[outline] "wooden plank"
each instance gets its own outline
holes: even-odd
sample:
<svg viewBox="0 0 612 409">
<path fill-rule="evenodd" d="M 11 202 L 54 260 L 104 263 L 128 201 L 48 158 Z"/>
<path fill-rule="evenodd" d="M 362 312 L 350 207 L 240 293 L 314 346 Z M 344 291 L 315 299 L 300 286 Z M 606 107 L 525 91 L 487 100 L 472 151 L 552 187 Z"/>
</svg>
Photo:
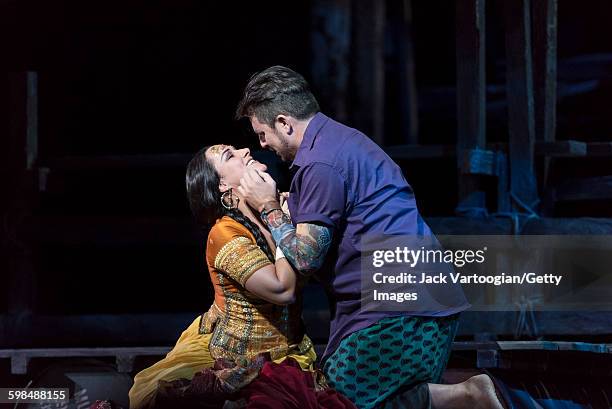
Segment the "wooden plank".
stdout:
<svg viewBox="0 0 612 409">
<path fill-rule="evenodd" d="M 580 340 L 589 335 L 610 335 L 612 322 L 612 311 L 569 311 L 563 312 L 541 311 L 537 313 L 539 335 L 547 336 L 572 336 Z M 482 312 L 466 311 L 461 314 L 457 336 L 471 336 L 475 333 L 485 331 L 502 336 L 509 336 L 514 334 L 516 323 L 516 312 L 512 311 L 504 312 Z"/>
<path fill-rule="evenodd" d="M 354 82 L 352 86 L 355 92 L 354 98 L 351 99 L 353 116 L 351 123 L 355 127 L 369 136 L 377 143 L 382 146 L 384 142 L 384 98 L 385 94 L 384 57 L 384 38 L 385 2 L 378 0 L 361 0 L 352 2 L 353 10 L 353 56 L 355 64 L 353 71 L 354 75 Z"/>
<path fill-rule="evenodd" d="M 507 79 L 509 144 L 510 188 L 515 198 L 519 200 L 522 204 L 515 200 L 513 204 L 516 210 L 522 212 L 526 211 L 525 207 L 534 208 L 538 201 L 537 188 L 534 170 L 534 145 L 535 139 L 534 116 L 533 77 L 531 51 L 531 33 L 530 0 L 504 0 Z"/>
<path fill-rule="evenodd" d="M 29 357 L 22 353 L 18 353 L 11 354 L 11 374 L 22 375 L 28 374 L 27 373 L 29 365 Z"/>
<path fill-rule="evenodd" d="M 509 195 L 509 171 L 507 153 L 497 149 L 496 161 L 498 182 L 497 185 L 497 211 L 500 213 L 507 213 L 511 211 L 511 199 Z"/>
<path fill-rule="evenodd" d="M 141 168 L 162 168 L 185 167 L 192 158 L 193 154 L 174 153 L 176 154 L 161 154 L 122 155 L 90 156 L 71 156 L 51 158 L 46 161 L 46 165 L 51 171 L 56 170 L 77 170 L 100 169 L 118 169 Z"/>
<path fill-rule="evenodd" d="M 116 219 L 69 217 L 49 219 L 43 218 L 31 219 L 31 225 L 25 225 L 24 232 L 33 237 L 36 243 L 44 245 L 50 243 L 62 246 L 98 245 L 103 246 L 127 246 L 137 243 L 145 245 L 172 244 L 179 246 L 195 246 L 201 241 L 201 234 L 191 219 L 152 218 L 132 219 Z M 612 218 L 585 218 L 541 218 L 528 221 L 524 228 L 524 234 L 612 234 Z M 436 234 L 512 234 L 512 222 L 507 217 L 492 217 L 486 220 L 476 220 L 460 217 L 429 217 L 425 219 Z"/>
<path fill-rule="evenodd" d="M 33 169 L 38 159 L 38 76 L 37 72 L 30 71 L 26 73 L 26 119 L 27 123 L 26 130 L 26 169 L 31 170 Z"/>
<path fill-rule="evenodd" d="M 456 4 L 456 50 L 457 72 L 457 116 L 458 120 L 457 137 L 457 167 L 461 170 L 464 152 L 485 147 L 486 139 L 486 127 L 485 123 L 486 113 L 485 46 L 485 0 L 458 0 Z M 458 211 L 465 212 L 471 209 L 486 209 L 485 196 L 479 176 L 458 173 Z"/>
<path fill-rule="evenodd" d="M 478 149 L 464 150 L 462 151 L 463 157 L 461 161 L 460 169 L 461 175 L 488 175 L 493 176 L 497 174 L 497 162 L 496 153 L 492 150 Z"/>
<path fill-rule="evenodd" d="M 176 343 L 176 337 L 198 316 L 198 312 L 191 313 L 169 313 L 165 314 L 139 313 L 105 314 L 53 315 L 35 315 L 24 325 L 20 325 L 19 319 L 10 314 L 0 315 L 0 348 L 5 348 L 0 356 L 11 357 L 11 352 L 23 344 L 33 348 L 42 348 L 46 349 L 62 346 L 72 346 L 85 347 L 99 345 L 102 338 L 107 343 L 114 343 L 118 345 L 131 345 L 156 346 Z M 83 349 L 83 355 L 92 353 L 91 348 Z M 115 352 L 119 355 L 126 351 L 119 350 Z"/>
<path fill-rule="evenodd" d="M 11 374 L 16 375 L 24 375 L 28 373 L 29 362 L 33 359 L 38 358 L 58 358 L 97 357 L 114 356 L 116 359 L 116 364 L 118 372 L 123 373 L 130 373 L 133 369 L 135 357 L 140 356 L 162 356 L 168 353 L 172 347 L 138 347 L 134 348 L 61 348 L 39 349 L 10 349 L 0 350 L 0 358 L 11 358 Z"/>
<path fill-rule="evenodd" d="M 550 142 L 544 141 L 540 141 L 535 144 L 535 154 L 545 156 L 549 158 L 556 157 L 579 157 L 588 155 L 587 147 L 587 143 L 571 140 L 567 140 L 565 141 Z"/>
<path fill-rule="evenodd" d="M 102 169 L 162 168 L 185 167 L 194 155 L 189 153 L 170 153 L 168 154 L 117 155 L 95 156 L 71 156 L 50 158 L 45 161 L 45 165 L 52 171 L 56 170 L 64 170 L 71 171 L 75 170 Z M 565 157 L 590 155 L 589 151 L 595 156 L 605 156 L 608 152 L 612 152 L 612 143 L 588 143 L 569 140 L 571 141 L 541 142 L 535 142 L 535 153 L 539 155 L 547 155 L 553 157 Z M 456 156 L 456 147 L 452 145 L 427 145 L 407 144 L 401 145 L 382 146 L 388 155 L 395 159 L 451 158 Z M 487 150 L 495 151 L 499 150 L 507 151 L 507 143 L 492 143 L 485 146 Z"/>
<path fill-rule="evenodd" d="M 556 133 L 557 74 L 557 0 L 537 0 L 532 2 L 533 61 L 535 112 L 535 129 L 536 139 L 548 142 L 554 141 Z M 545 156 L 541 186 L 543 190 L 547 186 L 550 163 L 550 158 Z"/>
<path fill-rule="evenodd" d="M 454 145 L 419 145 L 412 144 L 408 145 L 397 145 L 382 147 L 391 158 L 398 160 L 405 159 L 422 159 L 445 158 L 455 157 L 456 153 L 456 149 Z"/>
<path fill-rule="evenodd" d="M 608 353 L 608 344 L 599 344 L 580 342 L 554 341 L 498 341 L 499 349 L 504 350 L 541 350 L 564 351 L 572 351 L 598 353 Z"/>
<path fill-rule="evenodd" d="M 598 177 L 578 179 L 571 179 L 566 181 L 561 185 L 555 189 L 555 200 L 560 201 L 597 200 L 606 199 L 612 199 L 612 176 L 604 176 L 602 177 Z"/>
<path fill-rule="evenodd" d="M 85 348 L 36 348 L 14 349 L 0 349 L 0 358 L 13 358 L 17 357 L 38 358 L 63 357 L 92 357 L 115 356 L 144 356 L 165 355 L 171 350 L 171 346 L 154 346 L 152 347 L 129 347 Z"/>
<path fill-rule="evenodd" d="M 590 157 L 612 157 L 612 142 L 592 142 L 587 144 L 587 155 Z"/>
<path fill-rule="evenodd" d="M 588 143 L 571 140 L 550 142 L 539 141 L 535 143 L 534 150 L 534 155 L 547 156 L 552 158 L 559 157 L 573 157 L 592 156 L 588 153 L 592 150 L 594 156 L 606 156 L 606 152 L 612 153 L 612 143 Z M 395 145 L 382 147 L 391 158 L 399 160 L 404 159 L 420 159 L 451 158 L 456 156 L 457 152 L 455 145 L 423 145 L 409 144 L 407 145 Z M 486 143 L 486 150 L 493 152 L 508 152 L 508 145 L 505 143 L 496 143 Z M 590 148 L 591 145 L 597 145 L 592 148 Z"/>
<path fill-rule="evenodd" d="M 468 350 L 495 350 L 500 349 L 496 341 L 488 341 L 484 342 L 480 341 L 454 341 L 452 344 L 452 349 L 457 351 Z"/>
<path fill-rule="evenodd" d="M 415 73 L 414 46 L 412 19 L 412 0 L 403 0 L 401 17 L 400 36 L 398 40 L 399 64 L 400 123 L 400 128 L 404 141 L 409 144 L 414 144 L 418 143 L 418 103 Z"/>
<path fill-rule="evenodd" d="M 560 80 L 565 82 L 590 81 L 597 79 L 607 81 L 612 80 L 612 53 L 595 53 L 593 54 L 581 54 L 576 56 L 564 58 L 559 61 L 558 74 Z"/>
<path fill-rule="evenodd" d="M 499 365 L 499 354 L 497 350 L 477 350 L 477 354 L 476 365 L 477 368 L 497 368 Z"/>
<path fill-rule="evenodd" d="M 612 234 L 612 218 L 544 218 L 532 219 L 527 221 L 523 229 L 523 234 L 528 235 L 563 234 L 574 234 L 578 235 L 583 234 L 587 235 L 594 234 Z M 486 220 L 475 220 L 467 218 L 457 217 L 426 217 L 425 220 L 436 234 L 442 234 L 471 235 L 475 234 L 486 235 L 498 235 L 513 234 L 512 223 L 509 218 L 495 217 L 491 217 Z"/>
<path fill-rule="evenodd" d="M 64 216 L 60 217 L 35 218 L 31 220 L 31 224 L 24 226 L 24 234 L 38 244 L 51 244 L 69 246 L 80 246 L 97 245 L 117 247 L 132 245 L 137 243 L 154 245 L 173 244 L 186 246 L 195 245 L 201 242 L 202 238 L 197 226 L 191 218 L 182 219 L 172 218 L 117 218 Z"/>
<path fill-rule="evenodd" d="M 153 346 L 98 348 L 21 348 L 0 349 L 0 358 L 15 358 L 15 368 L 27 368 L 25 361 L 34 358 L 65 357 L 98 357 L 107 356 L 124 357 L 165 355 L 178 334 L 192 321 L 195 314 L 134 314 L 100 315 L 40 317 L 37 322 L 44 326 L 34 328 L 26 334 L 37 337 L 47 345 L 65 342 L 64 338 L 79 337 L 79 344 L 99 342 L 101 334 L 108 342 L 127 343 L 154 343 Z M 573 336 L 578 341 L 588 335 L 609 335 L 612 327 L 612 311 L 567 311 L 563 312 L 541 311 L 538 315 L 538 327 L 540 335 L 564 336 Z M 515 311 L 501 312 L 465 311 L 460 317 L 459 336 L 473 336 L 484 331 L 500 336 L 511 335 L 516 324 L 516 315 Z M 454 350 L 496 350 L 500 342 L 454 342 Z M 576 345 L 572 346 L 557 342 L 558 350 L 589 350 L 588 346 Z M 600 352 L 612 352 L 609 344 L 605 347 L 598 347 Z M 326 321 L 318 321 L 322 326 L 326 326 Z M 324 343 L 325 339 L 318 339 L 316 343 Z M 50 332 L 46 329 L 54 327 L 55 331 Z"/>
<path fill-rule="evenodd" d="M 324 110 L 330 112 L 333 117 L 342 122 L 347 122 L 349 118 L 348 101 L 350 67 L 349 62 L 351 39 L 351 0 L 318 0 L 313 3 L 312 10 L 311 50 L 313 56 L 311 65 L 314 90 Z"/>
<path fill-rule="evenodd" d="M 550 234 L 569 235 L 573 234 L 578 235 L 608 235 L 612 234 L 612 219 L 608 218 L 593 218 L 589 217 L 575 218 L 552 218 L 542 217 L 542 218 L 530 220 L 525 226 L 523 230 L 523 234 L 528 235 L 537 235 Z"/>
<path fill-rule="evenodd" d="M 16 316 L 20 317 L 22 322 L 27 321 L 36 305 L 35 274 L 35 265 L 32 254 L 34 248 L 19 234 L 23 222 L 31 215 L 35 200 L 35 176 L 31 168 L 37 160 L 37 117 L 36 113 L 37 95 L 35 75 L 25 72 L 19 72 L 9 75 L 9 106 L 11 110 L 9 118 L 9 144 L 12 154 L 8 162 L 7 171 L 15 181 L 11 199 L 7 203 L 4 228 L 4 234 L 12 239 L 7 241 L 7 264 L 6 283 L 8 299 L 8 311 Z"/>
</svg>

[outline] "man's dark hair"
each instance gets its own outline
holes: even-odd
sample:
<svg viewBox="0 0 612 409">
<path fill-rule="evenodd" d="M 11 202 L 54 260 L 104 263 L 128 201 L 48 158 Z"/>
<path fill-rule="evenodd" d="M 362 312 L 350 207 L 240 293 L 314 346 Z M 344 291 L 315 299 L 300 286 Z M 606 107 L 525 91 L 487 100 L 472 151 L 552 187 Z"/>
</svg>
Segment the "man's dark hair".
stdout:
<svg viewBox="0 0 612 409">
<path fill-rule="evenodd" d="M 320 110 L 319 105 L 311 91 L 307 82 L 300 74 L 288 68 L 281 66 L 273 66 L 252 76 L 246 86 L 241 100 L 236 111 L 236 119 L 255 116 L 261 122 L 273 128 L 276 117 L 281 114 L 288 115 L 300 120 L 308 119 Z"/>
</svg>

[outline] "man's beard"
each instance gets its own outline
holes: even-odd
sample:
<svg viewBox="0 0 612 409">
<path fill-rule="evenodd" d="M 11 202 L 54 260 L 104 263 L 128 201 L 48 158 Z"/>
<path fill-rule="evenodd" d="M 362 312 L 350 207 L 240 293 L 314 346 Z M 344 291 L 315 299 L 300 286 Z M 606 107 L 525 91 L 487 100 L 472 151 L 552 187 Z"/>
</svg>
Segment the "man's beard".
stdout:
<svg viewBox="0 0 612 409">
<path fill-rule="evenodd" d="M 278 139 L 279 139 L 280 143 L 280 150 L 276 152 L 277 154 L 283 162 L 288 162 L 293 160 L 295 155 L 291 150 L 291 149 L 287 140 L 280 132 L 275 132 Z"/>
</svg>

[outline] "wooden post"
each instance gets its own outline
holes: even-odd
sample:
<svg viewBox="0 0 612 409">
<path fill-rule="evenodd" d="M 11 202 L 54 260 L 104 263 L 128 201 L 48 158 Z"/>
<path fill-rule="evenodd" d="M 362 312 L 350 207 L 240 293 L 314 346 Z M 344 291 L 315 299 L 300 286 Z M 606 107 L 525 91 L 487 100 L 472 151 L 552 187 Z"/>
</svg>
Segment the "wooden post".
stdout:
<svg viewBox="0 0 612 409">
<path fill-rule="evenodd" d="M 318 0 L 313 4 L 312 13 L 312 32 L 311 37 L 313 62 L 312 63 L 312 75 L 315 94 L 319 100 L 324 110 L 329 110 L 330 115 L 342 122 L 347 122 L 349 118 L 347 105 L 348 101 L 349 73 L 349 59 L 351 39 L 351 0 Z"/>
<path fill-rule="evenodd" d="M 540 141 L 551 142 L 555 141 L 556 127 L 557 72 L 557 0 L 537 0 L 532 3 L 533 54 L 535 113 L 535 130 L 536 140 Z M 543 161 L 543 171 L 540 185 L 543 191 L 547 185 L 551 158 L 545 157 Z"/>
<path fill-rule="evenodd" d="M 26 119 L 27 123 L 26 130 L 26 169 L 29 171 L 33 170 L 38 158 L 38 76 L 36 72 L 30 71 L 26 73 Z"/>
<path fill-rule="evenodd" d="M 534 117 L 533 79 L 531 48 L 531 33 L 530 0 L 505 0 L 504 4 L 507 71 L 507 87 L 509 130 L 510 188 L 514 196 L 513 206 L 517 211 L 526 212 L 526 207 L 533 208 L 537 205 L 538 199 L 536 181 L 534 173 L 534 144 L 535 140 Z"/>
<path fill-rule="evenodd" d="M 36 188 L 36 173 L 34 168 L 38 156 L 37 129 L 37 75 L 33 72 L 22 72 L 9 75 L 9 105 L 11 109 L 9 121 L 9 136 L 11 149 L 13 154 L 8 167 L 15 180 L 13 199 L 7 206 L 6 228 L 8 237 L 8 275 L 7 279 L 8 313 L 12 321 L 5 335 L 9 343 L 17 342 L 19 337 L 27 331 L 31 315 L 35 309 L 35 276 L 32 247 L 22 228 L 26 219 L 31 216 Z"/>
<path fill-rule="evenodd" d="M 399 71 L 400 119 L 400 127 L 404 142 L 408 144 L 418 144 L 418 103 L 416 81 L 415 77 L 414 44 L 412 32 L 412 0 L 403 0 L 400 33 L 400 38 L 398 39 L 399 65 Z"/>
<path fill-rule="evenodd" d="M 384 90 L 385 86 L 384 67 L 384 38 L 385 2 L 378 0 L 358 0 L 353 3 L 353 44 L 352 53 L 354 60 L 354 66 L 352 82 L 355 93 L 352 108 L 353 114 L 351 124 L 366 134 L 380 145 L 384 145 L 383 135 L 384 131 Z"/>
<path fill-rule="evenodd" d="M 486 115 L 485 42 L 485 0 L 457 0 L 456 5 L 456 46 L 457 68 L 457 164 L 459 171 L 459 196 L 458 213 L 465 213 L 465 209 L 485 209 L 485 195 L 481 188 L 480 176 L 464 172 L 464 159 L 473 149 L 481 149 L 485 147 L 486 139 L 485 119 Z"/>
</svg>

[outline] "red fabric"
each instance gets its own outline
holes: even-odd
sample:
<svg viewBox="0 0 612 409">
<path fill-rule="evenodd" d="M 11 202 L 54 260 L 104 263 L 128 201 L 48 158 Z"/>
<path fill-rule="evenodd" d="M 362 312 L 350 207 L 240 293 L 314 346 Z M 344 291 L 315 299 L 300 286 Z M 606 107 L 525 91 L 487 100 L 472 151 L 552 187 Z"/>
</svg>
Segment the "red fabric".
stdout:
<svg viewBox="0 0 612 409">
<path fill-rule="evenodd" d="M 96 400 L 90 407 L 90 409 L 122 409 L 116 405 L 111 401 L 105 400 Z"/>
<path fill-rule="evenodd" d="M 312 372 L 303 371 L 295 360 L 288 358 L 280 364 L 266 362 L 257 378 L 244 388 L 241 395 L 247 400 L 247 409 L 356 409 L 353 403 L 339 393 L 332 389 L 326 389 L 322 391 L 316 391 Z"/>
</svg>

